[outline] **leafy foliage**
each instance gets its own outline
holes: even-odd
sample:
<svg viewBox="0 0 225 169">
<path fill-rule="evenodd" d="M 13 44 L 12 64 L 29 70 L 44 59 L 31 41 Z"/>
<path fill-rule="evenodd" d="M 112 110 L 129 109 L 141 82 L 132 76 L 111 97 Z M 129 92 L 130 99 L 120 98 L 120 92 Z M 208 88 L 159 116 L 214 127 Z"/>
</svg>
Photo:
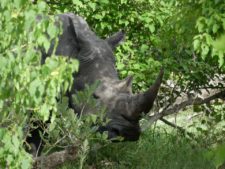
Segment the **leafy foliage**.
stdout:
<svg viewBox="0 0 225 169">
<path fill-rule="evenodd" d="M 153 82 L 151 77 L 156 75 L 159 69 L 160 63 L 159 61 L 162 61 L 162 56 L 159 55 L 152 55 L 153 51 L 158 49 L 149 46 L 158 42 L 159 38 L 157 35 L 161 28 L 166 22 L 169 16 L 171 16 L 173 9 L 172 3 L 162 1 L 158 2 L 153 0 L 145 1 L 119 1 L 121 0 L 111 1 L 106 0 L 98 1 L 91 1 L 69 0 L 65 1 L 61 6 L 59 1 L 55 0 L 49 3 L 49 6 L 54 10 L 58 10 L 61 12 L 71 11 L 84 17 L 97 34 L 103 37 L 105 37 L 112 33 L 122 29 L 126 32 L 127 37 L 124 44 L 117 52 L 117 67 L 120 73 L 121 78 L 131 75 L 135 75 L 134 84 L 134 89 L 144 89 L 149 86 L 149 84 Z M 154 56 L 154 58 L 150 57 Z"/>
<path fill-rule="evenodd" d="M 77 167 L 84 168 L 86 160 L 91 164 L 91 159 L 95 159 L 99 166 L 106 167 L 107 163 L 113 164 L 121 158 L 118 154 L 122 154 L 123 147 L 129 146 L 124 153 L 135 162 L 130 164 L 125 157 L 120 166 L 131 166 L 144 154 L 149 161 L 143 161 L 143 165 L 151 166 L 154 162 L 151 158 L 156 160 L 155 165 L 161 168 L 169 167 L 174 168 L 172 163 L 168 165 L 157 159 L 164 158 L 168 161 L 174 162 L 179 153 L 172 151 L 178 147 L 161 146 L 173 142 L 175 137 L 171 137 L 167 143 L 160 142 L 160 146 L 148 142 L 157 143 L 148 133 L 145 138 L 138 143 L 120 143 L 104 150 L 100 148 L 107 146 L 106 135 L 95 134 L 97 124 L 101 125 L 105 109 L 99 109 L 93 99 L 91 94 L 95 87 L 87 87 L 87 90 L 74 96 L 74 101 L 86 109 L 95 109 L 101 116 L 95 114 L 79 117 L 74 115 L 74 112 L 67 107 L 68 101 L 63 95 L 70 88 L 72 81 L 72 73 L 78 69 L 78 62 L 63 57 L 51 56 L 43 64 L 40 51 L 47 51 L 51 43 L 61 31 L 54 23 L 55 18 L 50 15 L 65 12 L 73 12 L 84 17 L 99 36 L 106 37 L 122 28 L 127 34 L 127 38 L 123 45 L 116 50 L 117 66 L 121 79 L 129 75 L 134 75 L 133 87 L 135 91 L 146 89 L 152 82 L 161 66 L 166 67 L 166 75 L 165 79 L 169 78 L 179 86 L 180 90 L 174 94 L 178 95 L 183 91 L 187 92 L 204 88 L 212 87 L 208 82 L 216 75 L 224 73 L 224 40 L 225 20 L 224 15 L 225 3 L 221 0 L 203 0 L 199 1 L 193 0 L 135 0 L 131 1 L 125 0 L 68 0 L 34 1 L 34 5 L 31 0 L 0 0 L 0 7 L 0 61 L 0 147 L 0 166 L 4 168 L 30 168 L 32 160 L 30 155 L 24 151 L 25 138 L 33 127 L 28 125 L 34 120 L 51 121 L 47 131 L 49 135 L 46 139 L 45 154 L 66 147 L 72 144 L 78 144 L 81 148 Z M 215 104 L 212 109 L 214 113 L 209 115 L 193 126 L 202 139 L 209 135 L 211 140 L 222 142 L 220 135 L 224 130 L 224 106 Z M 214 162 L 217 167 L 224 162 L 224 154 L 216 147 L 212 154 L 218 154 Z M 168 157 L 166 153 L 162 155 L 158 154 L 160 147 L 172 152 L 174 156 Z M 165 91 L 163 98 L 170 97 L 177 97 L 170 91 Z M 129 152 L 134 146 L 139 146 L 140 150 Z M 141 151 L 145 148 L 157 156 L 149 156 L 149 152 Z M 88 153 L 96 152 L 101 149 L 95 158 Z M 191 147 L 187 146 L 180 155 Z M 193 169 L 193 164 L 187 164 L 188 168 L 190 165 Z M 186 158 L 192 159 L 192 154 Z M 119 152 L 112 153 L 115 149 Z M 213 167 L 207 165 L 203 167 Z M 212 132 L 216 129 L 216 133 Z M 183 142 L 179 142 L 181 146 Z"/>
<path fill-rule="evenodd" d="M 213 45 L 214 40 L 219 37 L 221 36 L 225 29 L 225 16 L 223 15 L 224 11 L 225 5 L 223 1 L 203 1 L 197 2 L 197 1 L 193 3 L 199 5 L 200 9 L 199 7 L 200 16 L 197 20 L 196 23 L 196 27 L 198 31 L 198 33 L 194 38 L 194 43 L 193 41 L 194 48 L 196 52 L 201 54 L 202 58 L 204 59 L 208 56 L 215 57 L 218 61 L 220 67 L 224 66 L 224 51 L 218 50 Z"/>
<path fill-rule="evenodd" d="M 69 61 L 65 58 L 52 56 L 52 57 L 47 59 L 44 65 L 41 65 L 41 55 L 38 49 L 47 50 L 50 46 L 50 40 L 54 38 L 61 30 L 54 25 L 54 18 L 51 19 L 44 17 L 48 10 L 46 3 L 40 1 L 36 6 L 32 5 L 30 1 L 24 0 L 14 0 L 6 1 L 4 0 L 0 2 L 0 8 L 1 12 L 0 17 L 0 23 L 1 30 L 0 37 L 1 41 L 0 50 L 0 108 L 0 136 L 1 140 L 0 143 L 1 147 L 0 156 L 0 165 L 4 168 L 31 168 L 31 159 L 30 155 L 26 153 L 23 147 L 26 136 L 29 132 L 25 126 L 30 123 L 29 122 L 32 113 L 32 118 L 45 121 L 49 119 L 50 111 L 52 112 L 51 122 L 56 117 L 57 103 L 56 99 L 62 91 L 64 93 L 70 86 L 72 82 L 72 73 L 79 68 L 77 61 Z"/>
<path fill-rule="evenodd" d="M 157 127 L 153 130 L 146 130 L 142 135 L 138 142 L 123 142 L 114 144 L 110 144 L 103 147 L 97 150 L 91 150 L 89 154 L 85 168 L 90 168 L 90 167 L 103 169 L 105 168 L 116 169 L 137 168 L 144 169 L 148 168 L 153 169 L 165 168 L 172 169 L 181 169 L 179 168 L 189 169 L 193 168 L 194 169 L 214 169 L 213 164 L 204 157 L 204 151 L 197 145 L 192 145 L 188 140 L 174 132 L 167 133 L 166 131 L 163 131 Z M 68 169 L 73 168 L 75 164 L 74 162 L 71 162 L 60 168 L 63 169 Z"/>
<path fill-rule="evenodd" d="M 78 150 L 78 158 L 75 162 L 76 168 L 83 168 L 86 162 L 86 158 L 87 158 L 91 150 L 98 149 L 110 143 L 107 139 L 107 133 L 100 134 L 97 130 L 98 130 L 99 126 L 103 126 L 107 121 L 104 120 L 105 116 L 105 111 L 104 107 L 97 106 L 96 100 L 93 98 L 92 93 L 96 88 L 98 83 L 91 86 L 86 86 L 86 89 L 77 93 L 73 98 L 74 102 L 81 107 L 81 115 L 74 114 L 74 110 L 68 108 L 68 98 L 64 96 L 58 104 L 58 108 L 57 113 L 60 114 L 60 118 L 56 118 L 51 124 L 48 131 L 49 135 L 45 142 L 46 144 L 44 150 L 45 154 L 48 154 L 49 152 L 62 149 L 72 145 L 75 145 L 80 148 Z M 93 114 L 90 114 L 90 109 Z"/>
<path fill-rule="evenodd" d="M 141 1 L 136 0 L 131 2 L 118 0 L 114 1 L 102 0 L 104 1 L 94 1 L 68 0 L 64 1 L 63 5 L 58 5 L 62 2 L 55 0 L 48 4 L 52 9 L 61 12 L 72 11 L 86 18 L 91 27 L 101 36 L 104 37 L 121 29 L 125 30 L 127 37 L 125 43 L 117 51 L 117 67 L 120 73 L 121 79 L 129 75 L 134 75 L 134 81 L 133 86 L 135 90 L 141 90 L 145 89 L 150 85 L 161 65 L 163 65 L 168 71 L 172 71 L 177 76 L 183 75 L 178 84 L 184 88 L 193 89 L 197 89 L 203 86 L 205 87 L 210 79 L 219 71 L 217 57 L 206 57 L 206 51 L 209 56 L 211 51 L 217 51 L 213 46 L 213 40 L 218 37 L 223 31 L 223 16 L 222 12 L 224 3 L 221 1 L 210 2 L 204 1 L 173 0 L 169 1 L 157 1 L 155 0 Z M 210 30 L 206 36 L 211 38 L 210 44 L 206 44 L 205 40 L 200 39 L 203 32 L 199 32 L 198 27 L 200 18 L 209 13 L 207 10 L 209 7 L 212 15 L 211 20 L 208 25 L 202 26 L 202 31 L 209 29 L 211 30 L 213 25 L 217 24 L 219 27 L 218 29 L 214 28 L 217 33 L 212 34 Z M 212 18 L 217 15 L 219 24 Z M 219 52 L 214 52 L 215 56 Z M 200 49 L 205 49 L 204 52 Z M 208 53 L 206 45 L 208 47 Z"/>
<path fill-rule="evenodd" d="M 219 101 L 218 101 L 212 105 L 205 105 L 200 108 L 200 111 L 204 113 L 196 120 L 195 119 L 188 125 L 188 129 L 193 132 L 195 133 L 196 137 L 201 139 L 202 144 L 207 147 L 209 145 L 214 145 L 217 143 L 221 144 L 223 142 L 225 134 L 225 126 L 224 115 L 225 107 L 223 102 Z M 195 110 L 196 112 L 198 111 L 196 110 Z"/>
<path fill-rule="evenodd" d="M 224 165 L 225 159 L 225 145 L 223 144 L 221 145 L 220 145 L 210 150 L 206 153 L 206 157 L 214 162 L 214 164 L 216 167 L 218 169 L 222 166 Z"/>
</svg>

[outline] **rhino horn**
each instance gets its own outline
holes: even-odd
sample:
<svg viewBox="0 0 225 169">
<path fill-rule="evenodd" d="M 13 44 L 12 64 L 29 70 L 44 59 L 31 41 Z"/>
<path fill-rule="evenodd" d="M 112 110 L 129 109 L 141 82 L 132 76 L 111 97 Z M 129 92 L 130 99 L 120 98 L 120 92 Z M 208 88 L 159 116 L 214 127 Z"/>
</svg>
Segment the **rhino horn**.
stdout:
<svg viewBox="0 0 225 169">
<path fill-rule="evenodd" d="M 119 88 L 120 92 L 124 92 L 127 93 L 132 94 L 132 85 L 133 77 L 131 76 L 129 76 L 119 82 L 117 85 L 117 88 Z"/>
<path fill-rule="evenodd" d="M 162 82 L 164 71 L 162 67 L 159 73 L 157 78 L 152 86 L 145 92 L 138 94 L 134 96 L 133 97 L 133 103 L 135 103 L 136 104 L 131 107 L 134 107 L 134 111 L 136 115 L 140 115 L 143 111 L 145 114 L 149 112 L 153 105 L 155 99 L 157 95 L 159 89 Z"/>
</svg>

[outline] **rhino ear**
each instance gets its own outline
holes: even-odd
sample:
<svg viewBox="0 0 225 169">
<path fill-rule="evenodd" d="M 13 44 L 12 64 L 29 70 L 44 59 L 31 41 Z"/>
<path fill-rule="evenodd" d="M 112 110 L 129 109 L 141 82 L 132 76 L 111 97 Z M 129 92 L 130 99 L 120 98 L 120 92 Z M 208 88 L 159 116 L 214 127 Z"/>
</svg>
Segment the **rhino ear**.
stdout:
<svg viewBox="0 0 225 169">
<path fill-rule="evenodd" d="M 128 76 L 128 77 L 122 80 L 118 83 L 118 87 L 121 92 L 125 92 L 131 94 L 132 94 L 132 85 L 133 77 L 132 76 Z"/>
<path fill-rule="evenodd" d="M 124 41 L 125 37 L 125 32 L 124 31 L 120 31 L 114 34 L 108 38 L 106 40 L 109 45 L 110 45 L 113 50 L 122 42 Z"/>
<path fill-rule="evenodd" d="M 87 22 L 81 17 L 76 15 L 72 13 L 67 13 L 62 15 L 62 16 L 70 18 L 69 19 L 69 25 L 71 27 L 65 28 L 70 30 L 68 30 L 69 33 L 73 33 L 70 36 L 74 37 L 76 40 L 80 48 L 85 48 L 85 47 L 90 45 L 90 42 L 88 41 L 88 37 L 94 35 L 94 34 L 90 29 Z"/>
</svg>

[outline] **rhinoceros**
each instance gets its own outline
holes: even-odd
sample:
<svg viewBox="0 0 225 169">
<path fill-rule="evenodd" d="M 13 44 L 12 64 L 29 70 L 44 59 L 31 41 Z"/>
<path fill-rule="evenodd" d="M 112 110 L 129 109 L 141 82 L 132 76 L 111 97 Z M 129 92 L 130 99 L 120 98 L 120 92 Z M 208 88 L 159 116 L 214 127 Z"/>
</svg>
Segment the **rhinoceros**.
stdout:
<svg viewBox="0 0 225 169">
<path fill-rule="evenodd" d="M 58 45 L 55 52 L 56 55 L 64 56 L 77 59 L 79 62 L 79 70 L 74 76 L 74 83 L 70 92 L 69 90 L 69 98 L 70 106 L 77 111 L 78 109 L 72 100 L 72 95 L 78 91 L 84 90 L 85 86 L 94 84 L 97 81 L 101 82 L 95 91 L 94 90 L 93 96 L 97 101 L 102 103 L 107 108 L 106 117 L 110 119 L 107 125 L 100 127 L 100 131 L 108 131 L 108 138 L 111 139 L 121 135 L 126 140 L 133 141 L 138 140 L 140 135 L 140 128 L 139 121 L 142 113 L 148 113 L 151 108 L 156 97 L 163 77 L 163 70 L 162 68 L 155 82 L 146 92 L 135 94 L 132 93 L 132 77 L 130 76 L 122 80 L 119 79 L 115 64 L 115 57 L 113 53 L 116 48 L 124 39 L 125 34 L 122 30 L 118 32 L 106 39 L 100 39 L 89 27 L 87 23 L 83 18 L 72 13 L 59 14 L 58 16 L 62 23 L 63 32 L 59 37 Z M 47 53 L 43 52 L 43 61 L 52 54 L 54 43 L 52 45 Z M 75 112 L 79 114 L 81 112 Z"/>
</svg>

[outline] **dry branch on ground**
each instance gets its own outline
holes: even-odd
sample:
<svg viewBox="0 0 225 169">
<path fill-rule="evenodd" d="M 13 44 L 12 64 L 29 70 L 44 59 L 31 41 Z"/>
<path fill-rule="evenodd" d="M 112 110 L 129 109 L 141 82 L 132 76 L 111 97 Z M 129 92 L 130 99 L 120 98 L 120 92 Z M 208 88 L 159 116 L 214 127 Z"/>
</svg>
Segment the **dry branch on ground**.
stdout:
<svg viewBox="0 0 225 169">
<path fill-rule="evenodd" d="M 183 94 L 179 97 L 178 97 L 174 103 L 169 106 L 160 109 L 159 112 L 153 115 L 149 116 L 149 123 L 151 124 L 156 121 L 166 116 L 178 113 L 180 111 L 188 106 L 195 105 L 199 105 L 208 103 L 216 99 L 223 99 L 225 95 L 225 90 L 215 89 L 206 90 L 208 89 L 202 89 L 197 93 L 187 94 Z"/>
<path fill-rule="evenodd" d="M 70 146 L 64 150 L 57 152 L 55 152 L 51 154 L 46 156 L 42 156 L 34 158 L 33 169 L 43 169 L 41 168 L 48 169 L 54 169 L 58 166 L 66 162 L 67 161 L 72 161 L 76 159 L 77 158 L 78 150 L 77 146 Z"/>
</svg>

